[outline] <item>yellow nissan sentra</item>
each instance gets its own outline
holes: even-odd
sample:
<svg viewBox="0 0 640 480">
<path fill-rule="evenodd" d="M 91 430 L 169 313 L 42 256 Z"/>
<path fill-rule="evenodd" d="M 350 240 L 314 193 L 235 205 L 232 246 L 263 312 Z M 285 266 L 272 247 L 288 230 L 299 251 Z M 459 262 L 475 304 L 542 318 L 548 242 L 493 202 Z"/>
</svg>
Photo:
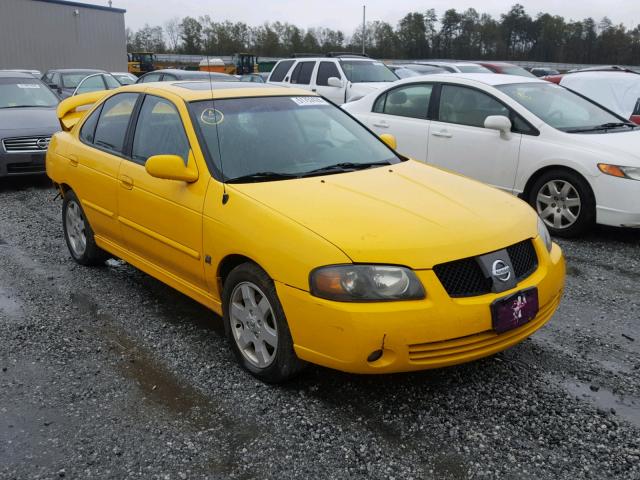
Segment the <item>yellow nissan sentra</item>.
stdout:
<svg viewBox="0 0 640 480">
<path fill-rule="evenodd" d="M 222 315 L 231 347 L 241 365 L 262 380 L 280 382 L 297 373 L 308 362 L 355 373 L 384 373 L 444 367 L 488 356 L 522 341 L 546 323 L 557 309 L 563 289 L 565 269 L 562 253 L 532 209 L 517 198 L 471 180 L 397 155 L 393 137 L 378 138 L 345 112 L 308 91 L 236 83 L 178 82 L 137 85 L 73 97 L 60 103 L 58 113 L 63 131 L 53 136 L 47 155 L 47 172 L 61 192 L 64 236 L 72 257 L 82 265 L 96 265 L 113 256 L 122 259 Z"/>
</svg>

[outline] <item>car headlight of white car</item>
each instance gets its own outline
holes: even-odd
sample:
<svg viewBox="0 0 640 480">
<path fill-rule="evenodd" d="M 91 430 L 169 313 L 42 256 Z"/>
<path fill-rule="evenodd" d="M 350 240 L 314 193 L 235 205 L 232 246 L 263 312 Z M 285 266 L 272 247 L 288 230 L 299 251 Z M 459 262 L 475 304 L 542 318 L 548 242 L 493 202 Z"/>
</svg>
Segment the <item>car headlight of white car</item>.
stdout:
<svg viewBox="0 0 640 480">
<path fill-rule="evenodd" d="M 605 173 L 605 174 L 621 178 L 625 178 L 640 181 L 640 167 L 621 166 L 601 163 L 597 165 L 601 172 Z"/>
<path fill-rule="evenodd" d="M 538 217 L 538 233 L 544 242 L 546 247 L 549 252 L 551 252 L 552 246 L 552 240 L 549 232 L 547 227 L 542 219 Z"/>
</svg>

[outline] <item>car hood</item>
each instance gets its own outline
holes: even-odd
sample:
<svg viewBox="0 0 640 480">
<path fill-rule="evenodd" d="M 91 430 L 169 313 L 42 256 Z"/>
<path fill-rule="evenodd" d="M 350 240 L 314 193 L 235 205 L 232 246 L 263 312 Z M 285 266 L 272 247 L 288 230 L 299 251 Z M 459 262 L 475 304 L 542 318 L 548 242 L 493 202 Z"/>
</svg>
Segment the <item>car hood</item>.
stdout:
<svg viewBox="0 0 640 480">
<path fill-rule="evenodd" d="M 0 136 L 12 135 L 47 134 L 51 134 L 61 129 L 57 117 L 55 107 L 26 107 L 24 108 L 16 108 L 0 109 Z"/>
<path fill-rule="evenodd" d="M 579 140 L 583 146 L 592 150 L 597 150 L 603 155 L 603 162 L 629 166 L 640 167 L 640 129 L 636 129 L 632 131 L 604 133 L 584 134 L 570 134 L 573 140 Z"/>
<path fill-rule="evenodd" d="M 386 87 L 393 82 L 364 82 L 362 83 L 351 83 L 348 90 L 348 97 L 350 98 L 359 99 L 368 94 Z"/>
<path fill-rule="evenodd" d="M 229 185 L 229 188 L 248 196 L 313 231 L 338 247 L 354 262 L 405 265 L 415 269 L 427 269 L 441 263 L 497 250 L 537 235 L 537 217 L 529 206 L 515 197 L 461 176 L 410 160 L 397 165 L 341 174 L 273 182 Z"/>
</svg>

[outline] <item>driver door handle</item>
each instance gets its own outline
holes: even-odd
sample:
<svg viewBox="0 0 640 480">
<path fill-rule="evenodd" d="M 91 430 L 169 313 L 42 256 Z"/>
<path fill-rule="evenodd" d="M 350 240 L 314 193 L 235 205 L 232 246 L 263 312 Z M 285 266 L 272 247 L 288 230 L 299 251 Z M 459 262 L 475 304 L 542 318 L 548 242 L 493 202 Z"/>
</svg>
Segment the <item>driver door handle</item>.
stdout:
<svg viewBox="0 0 640 480">
<path fill-rule="evenodd" d="M 389 128 L 389 124 L 386 121 L 382 120 L 374 123 L 373 124 L 374 127 L 383 128 Z"/>
<path fill-rule="evenodd" d="M 125 175 L 121 175 L 120 179 L 120 183 L 123 188 L 131 190 L 132 189 L 134 184 L 133 179 Z"/>
<path fill-rule="evenodd" d="M 452 134 L 445 130 L 440 130 L 442 131 L 432 132 L 432 136 L 446 138 L 451 138 L 452 136 Z"/>
</svg>

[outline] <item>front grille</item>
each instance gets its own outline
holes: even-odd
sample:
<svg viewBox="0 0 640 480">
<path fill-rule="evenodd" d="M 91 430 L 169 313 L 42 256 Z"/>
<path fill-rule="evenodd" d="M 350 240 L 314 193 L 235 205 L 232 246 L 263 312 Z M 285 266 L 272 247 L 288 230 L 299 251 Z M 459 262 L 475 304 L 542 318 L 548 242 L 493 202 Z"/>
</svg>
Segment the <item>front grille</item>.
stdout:
<svg viewBox="0 0 640 480">
<path fill-rule="evenodd" d="M 9 153 L 25 153 L 42 152 L 47 150 L 51 137 L 49 136 L 38 136 L 36 137 L 29 137 L 7 138 L 2 140 L 4 150 Z"/>
<path fill-rule="evenodd" d="M 450 297 L 468 297 L 486 294 L 492 291 L 492 280 L 484 275 L 475 256 L 434 266 L 434 271 Z M 528 277 L 537 269 L 538 261 L 534 246 L 531 240 L 526 240 L 506 248 L 514 269 L 518 283 Z"/>
</svg>

